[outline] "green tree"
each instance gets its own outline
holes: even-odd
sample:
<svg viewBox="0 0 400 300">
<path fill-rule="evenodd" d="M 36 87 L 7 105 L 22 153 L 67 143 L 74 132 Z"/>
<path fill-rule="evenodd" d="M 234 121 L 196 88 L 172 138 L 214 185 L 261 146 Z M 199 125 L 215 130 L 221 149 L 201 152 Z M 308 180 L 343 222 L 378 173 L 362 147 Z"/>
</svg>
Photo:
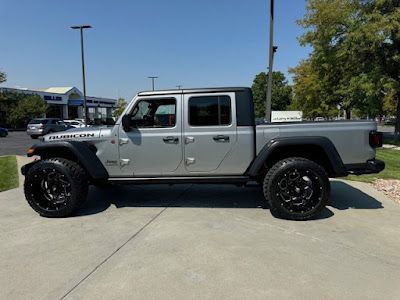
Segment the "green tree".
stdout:
<svg viewBox="0 0 400 300">
<path fill-rule="evenodd" d="M 313 67 L 312 63 L 308 60 L 302 60 L 298 66 L 289 70 L 290 73 L 294 74 L 293 80 L 294 82 L 293 88 L 294 98 L 292 103 L 288 108 L 292 110 L 299 110 L 303 111 L 303 117 L 313 119 L 319 116 L 326 117 L 332 117 L 337 116 L 338 110 L 335 106 L 330 104 L 326 99 L 328 98 L 324 91 L 322 82 L 319 80 L 317 71 Z"/>
<path fill-rule="evenodd" d="M 16 107 L 13 108 L 9 117 L 9 120 L 13 126 L 24 126 L 32 119 L 39 117 L 46 112 L 46 108 L 45 101 L 37 95 L 28 95 L 19 101 Z"/>
<path fill-rule="evenodd" d="M 288 84 L 287 80 L 282 72 L 277 71 L 273 72 L 272 81 L 272 100 L 271 106 L 272 110 L 286 110 L 287 106 L 291 103 L 292 99 L 292 88 Z M 262 72 L 256 75 L 252 85 L 252 89 L 254 101 L 254 106 L 255 114 L 256 118 L 264 119 L 265 115 L 266 96 L 268 75 L 264 72 Z"/>
<path fill-rule="evenodd" d="M 400 138 L 400 0 L 307 0 L 306 14 L 303 19 L 297 22 L 307 31 L 300 39 L 301 45 L 310 45 L 313 49 L 309 60 L 317 74 L 317 79 L 322 88 L 326 103 L 331 106 L 337 105 L 346 110 L 348 118 L 352 109 L 369 110 L 369 114 L 381 114 L 387 106 L 383 105 L 389 93 L 396 104 L 397 121 L 395 130 L 397 138 Z"/>
<path fill-rule="evenodd" d="M 6 77 L 7 79 L 6 73 L 0 71 L 0 83 L 2 83 L 6 81 Z"/>
<path fill-rule="evenodd" d="M 125 109 L 127 105 L 127 104 L 124 98 L 118 98 L 117 103 L 117 107 L 114 111 L 113 113 L 113 117 L 118 117 L 122 114 Z"/>
<path fill-rule="evenodd" d="M 26 95 L 19 93 L 7 91 L 4 91 L 0 92 L 0 126 L 7 127 L 11 126 L 10 120 L 9 119 L 10 113 L 18 104 L 22 99 L 26 98 Z"/>
</svg>

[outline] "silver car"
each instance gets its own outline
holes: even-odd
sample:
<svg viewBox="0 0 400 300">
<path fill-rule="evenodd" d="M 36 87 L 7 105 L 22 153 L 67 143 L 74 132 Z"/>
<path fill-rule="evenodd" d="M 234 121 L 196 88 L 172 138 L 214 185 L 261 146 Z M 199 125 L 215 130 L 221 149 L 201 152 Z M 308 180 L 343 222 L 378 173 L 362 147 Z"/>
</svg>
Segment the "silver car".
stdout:
<svg viewBox="0 0 400 300">
<path fill-rule="evenodd" d="M 64 122 L 57 118 L 41 118 L 39 119 L 35 119 L 31 120 L 27 126 L 27 134 L 31 136 L 32 139 L 36 139 L 40 136 L 46 135 L 46 134 L 55 132 L 64 131 L 72 127 L 67 126 Z"/>
</svg>

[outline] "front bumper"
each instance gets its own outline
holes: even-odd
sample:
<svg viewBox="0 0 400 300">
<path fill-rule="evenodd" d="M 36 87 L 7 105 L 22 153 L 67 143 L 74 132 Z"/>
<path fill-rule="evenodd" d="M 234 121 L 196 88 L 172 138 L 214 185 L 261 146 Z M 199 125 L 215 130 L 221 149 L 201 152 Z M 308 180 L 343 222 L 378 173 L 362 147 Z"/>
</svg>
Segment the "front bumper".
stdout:
<svg viewBox="0 0 400 300">
<path fill-rule="evenodd" d="M 375 160 L 370 160 L 368 161 L 364 164 L 354 165 L 348 166 L 347 170 L 349 174 L 358 175 L 369 174 L 373 174 L 378 173 L 384 170 L 386 164 L 382 161 L 374 159 Z"/>
</svg>

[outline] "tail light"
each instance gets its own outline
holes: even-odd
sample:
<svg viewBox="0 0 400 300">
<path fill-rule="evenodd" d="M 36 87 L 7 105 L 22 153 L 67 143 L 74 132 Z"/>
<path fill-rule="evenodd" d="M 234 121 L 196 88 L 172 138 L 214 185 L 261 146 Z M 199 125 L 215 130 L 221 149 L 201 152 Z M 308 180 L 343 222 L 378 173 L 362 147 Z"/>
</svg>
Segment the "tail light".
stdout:
<svg viewBox="0 0 400 300">
<path fill-rule="evenodd" d="M 372 131 L 374 132 L 370 132 L 369 137 L 369 143 L 371 146 L 372 147 L 382 147 L 383 143 L 383 136 L 382 132 L 378 132 Z"/>
<path fill-rule="evenodd" d="M 45 129 L 45 126 L 40 126 L 39 130 L 40 129 L 42 130 Z"/>
</svg>

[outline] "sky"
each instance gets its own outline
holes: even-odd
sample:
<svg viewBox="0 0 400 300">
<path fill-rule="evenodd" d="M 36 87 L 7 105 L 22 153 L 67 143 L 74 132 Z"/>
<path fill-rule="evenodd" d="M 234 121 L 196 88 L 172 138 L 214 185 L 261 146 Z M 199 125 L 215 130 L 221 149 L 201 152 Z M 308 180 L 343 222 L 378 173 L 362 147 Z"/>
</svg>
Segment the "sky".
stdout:
<svg viewBox="0 0 400 300">
<path fill-rule="evenodd" d="M 151 90 L 151 81 L 147 76 L 159 76 L 155 81 L 155 89 L 174 89 L 178 85 L 187 88 L 233 86 L 250 86 L 258 72 L 267 72 L 269 39 L 269 0 L 168 0 L 93 1 L 79 0 L 60 1 L 48 0 L 1 0 L 0 21 L 0 71 L 7 73 L 7 81 L 0 86 L 7 87 L 37 88 L 74 86 L 83 92 L 79 30 L 69 28 L 75 25 L 90 25 L 94 28 L 84 30 L 84 42 L 86 85 L 87 95 L 110 98 L 124 97 L 128 102 L 138 91 Z M 283 71 L 291 83 L 288 69 L 297 65 L 300 60 L 307 58 L 310 48 L 300 46 L 297 39 L 305 31 L 294 22 L 305 14 L 305 0 L 275 0 L 274 45 L 279 47 L 274 59 L 274 71 Z"/>
</svg>

